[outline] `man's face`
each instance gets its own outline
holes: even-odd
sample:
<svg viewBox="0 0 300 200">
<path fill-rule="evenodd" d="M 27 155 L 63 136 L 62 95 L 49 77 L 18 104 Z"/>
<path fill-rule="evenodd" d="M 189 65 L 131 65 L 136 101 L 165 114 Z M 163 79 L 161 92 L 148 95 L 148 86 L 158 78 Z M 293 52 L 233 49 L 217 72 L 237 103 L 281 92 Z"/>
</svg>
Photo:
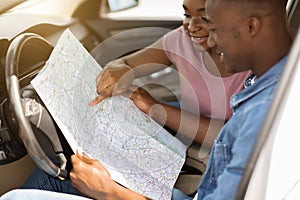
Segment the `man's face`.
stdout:
<svg viewBox="0 0 300 200">
<path fill-rule="evenodd" d="M 244 19 L 242 18 L 237 10 L 239 7 L 237 2 L 223 2 L 223 0 L 206 0 L 206 13 L 210 28 L 209 42 L 215 42 L 217 46 L 217 51 L 224 54 L 224 61 L 227 71 L 233 73 L 249 70 L 250 68 L 247 62 L 249 59 L 249 51 L 247 48 L 247 41 L 243 33 L 243 23 Z"/>
</svg>

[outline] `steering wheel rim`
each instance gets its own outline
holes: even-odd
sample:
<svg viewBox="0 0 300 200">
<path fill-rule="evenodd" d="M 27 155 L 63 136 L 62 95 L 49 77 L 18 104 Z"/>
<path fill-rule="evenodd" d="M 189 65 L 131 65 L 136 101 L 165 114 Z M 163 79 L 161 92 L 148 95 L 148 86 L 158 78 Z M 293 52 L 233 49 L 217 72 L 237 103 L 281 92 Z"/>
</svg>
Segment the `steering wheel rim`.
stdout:
<svg viewBox="0 0 300 200">
<path fill-rule="evenodd" d="M 18 125 L 19 129 L 19 135 L 23 142 L 27 150 L 27 152 L 37 166 L 48 174 L 54 177 L 57 177 L 64 180 L 67 176 L 67 171 L 65 170 L 65 166 L 59 167 L 50 160 L 39 143 L 35 136 L 32 128 L 28 118 L 25 114 L 24 107 L 21 95 L 19 80 L 17 76 L 17 69 L 22 49 L 27 42 L 33 39 L 37 39 L 51 46 L 49 42 L 42 37 L 36 34 L 30 33 L 23 33 L 15 38 L 10 45 L 7 52 L 5 67 L 5 77 L 6 85 L 8 96 L 9 101 L 15 114 L 16 121 Z"/>
</svg>

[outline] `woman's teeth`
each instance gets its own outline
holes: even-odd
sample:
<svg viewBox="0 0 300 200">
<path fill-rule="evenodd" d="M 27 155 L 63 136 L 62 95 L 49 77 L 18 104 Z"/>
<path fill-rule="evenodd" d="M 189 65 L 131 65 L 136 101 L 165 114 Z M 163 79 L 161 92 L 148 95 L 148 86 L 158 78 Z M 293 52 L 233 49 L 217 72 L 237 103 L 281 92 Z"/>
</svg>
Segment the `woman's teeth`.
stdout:
<svg viewBox="0 0 300 200">
<path fill-rule="evenodd" d="M 207 37 L 191 37 L 191 38 L 193 41 L 201 43 L 206 41 L 207 39 Z"/>
</svg>

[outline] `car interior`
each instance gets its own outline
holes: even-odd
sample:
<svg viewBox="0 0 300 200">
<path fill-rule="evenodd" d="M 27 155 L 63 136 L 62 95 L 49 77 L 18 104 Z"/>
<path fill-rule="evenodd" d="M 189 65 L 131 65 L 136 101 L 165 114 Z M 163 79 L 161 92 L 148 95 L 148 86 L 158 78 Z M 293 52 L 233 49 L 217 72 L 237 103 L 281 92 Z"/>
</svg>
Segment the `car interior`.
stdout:
<svg viewBox="0 0 300 200">
<path fill-rule="evenodd" d="M 56 175 L 58 169 L 61 173 L 60 178 L 68 178 L 67 173 L 70 169 L 66 158 L 72 153 L 56 124 L 52 122 L 51 116 L 46 116 L 45 124 L 52 124 L 51 127 L 47 127 L 43 130 L 35 127 L 33 121 L 20 125 L 20 121 L 27 120 L 22 109 L 15 109 L 20 102 L 10 102 L 14 99 L 20 100 L 27 97 L 40 100 L 30 86 L 30 82 L 45 64 L 59 37 L 68 27 L 81 43 L 102 66 L 111 60 L 142 48 L 155 41 L 167 32 L 182 24 L 180 9 L 180 17 L 168 19 L 151 18 L 141 19 L 134 17 L 123 18 L 118 16 L 128 9 L 135 9 L 141 2 L 134 0 L 132 4 L 121 7 L 110 4 L 115 1 L 101 0 L 78 1 L 68 0 L 62 6 L 60 1 L 47 1 L 52 5 L 60 5 L 56 7 L 55 14 L 45 8 L 48 6 L 46 1 L 39 1 L 37 5 L 33 5 L 23 0 L 7 1 L 8 5 L 3 8 L 0 23 L 5 27 L 10 27 L 0 35 L 0 131 L 0 169 L 1 181 L 0 194 L 20 186 L 37 165 L 52 175 Z M 171 73 L 172 70 L 166 70 L 152 76 L 141 78 L 140 82 L 149 81 L 158 83 L 144 86 L 161 101 L 176 101 L 178 94 L 178 81 L 176 73 Z M 33 6 L 47 11 L 41 15 L 35 16 L 32 12 Z M 32 133 L 29 140 L 22 137 L 23 128 Z M 59 167 L 55 166 L 49 158 L 61 163 Z M 18 94 L 11 94 L 16 89 Z M 27 148 L 35 149 L 32 153 Z M 13 76 L 18 79 L 15 83 Z M 58 136 L 53 136 L 56 131 Z M 56 153 L 57 152 L 64 152 L 64 154 Z M 168 85 L 171 87 L 161 87 Z M 18 116 L 24 117 L 22 120 Z M 18 87 L 14 89 L 7 88 Z"/>
<path fill-rule="evenodd" d="M 156 40 L 166 33 L 182 24 L 182 18 L 167 18 L 162 20 L 157 18 L 122 17 L 122 13 L 137 8 L 143 0 L 133 0 L 130 5 L 121 6 L 117 4 L 113 4 L 108 0 L 67 0 L 63 2 L 69 11 L 62 10 L 64 17 L 54 17 L 50 15 L 43 15 L 39 18 L 30 15 L 32 7 L 27 1 L 15 1 L 1 12 L 0 25 L 11 27 L 4 33 L 0 32 L 0 178 L 0 195 L 10 190 L 20 186 L 37 165 L 49 174 L 63 179 L 68 178 L 68 173 L 71 168 L 68 161 L 72 151 L 49 113 L 44 108 L 44 126 L 36 127 L 35 108 L 22 109 L 22 102 L 26 99 L 32 99 L 44 105 L 30 85 L 30 82 L 44 66 L 60 36 L 68 27 L 81 43 L 98 62 L 102 67 L 111 60 L 143 48 Z M 149 93 L 159 100 L 166 102 L 175 102 L 179 100 L 180 96 L 178 77 L 170 68 L 149 76 L 140 78 L 135 82 L 142 83 L 152 83 L 143 86 Z M 205 169 L 205 161 L 199 158 L 199 151 L 201 145 L 194 143 L 187 149 L 186 161 L 176 184 L 177 187 L 189 195 L 195 194 L 198 184 Z M 299 0 L 290 0 L 287 9 L 291 34 L 296 37 L 299 28 L 300 10 Z M 39 10 L 48 5 L 41 0 L 36 6 Z M 53 5 L 61 0 L 52 0 Z M 16 23 L 15 27 L 10 25 Z"/>
</svg>

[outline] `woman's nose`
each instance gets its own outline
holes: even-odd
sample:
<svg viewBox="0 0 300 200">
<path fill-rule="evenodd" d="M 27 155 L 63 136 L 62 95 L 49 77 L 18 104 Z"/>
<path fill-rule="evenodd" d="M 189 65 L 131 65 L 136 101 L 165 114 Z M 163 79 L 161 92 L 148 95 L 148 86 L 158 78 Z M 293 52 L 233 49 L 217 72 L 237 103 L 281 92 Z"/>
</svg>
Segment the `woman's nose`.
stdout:
<svg viewBox="0 0 300 200">
<path fill-rule="evenodd" d="M 199 25 L 198 19 L 192 18 L 194 19 L 191 19 L 188 26 L 188 30 L 191 32 L 195 32 L 200 30 L 200 26 Z"/>
</svg>

